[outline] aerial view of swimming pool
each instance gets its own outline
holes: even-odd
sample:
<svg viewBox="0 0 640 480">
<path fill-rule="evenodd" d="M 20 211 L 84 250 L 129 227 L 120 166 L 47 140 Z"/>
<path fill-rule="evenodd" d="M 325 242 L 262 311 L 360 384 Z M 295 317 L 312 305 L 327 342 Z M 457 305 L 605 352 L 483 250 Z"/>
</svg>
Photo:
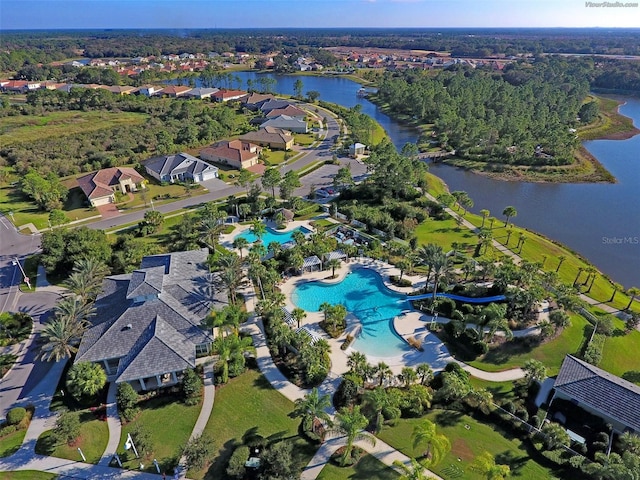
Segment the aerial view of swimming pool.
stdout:
<svg viewBox="0 0 640 480">
<path fill-rule="evenodd" d="M 367 355 L 378 357 L 393 357 L 407 353 L 411 348 L 395 333 L 392 323 L 394 318 L 403 312 L 412 308 L 405 295 L 396 293 L 388 289 L 384 284 L 379 274 L 372 270 L 363 268 L 352 271 L 340 283 L 328 284 L 316 281 L 305 283 L 296 287 L 292 294 L 292 301 L 298 307 L 308 311 L 320 311 L 320 305 L 325 302 L 332 304 L 342 303 L 349 312 L 355 315 L 361 323 L 362 327 L 360 334 L 354 343 L 353 348 Z"/>
<path fill-rule="evenodd" d="M 283 231 L 281 232 L 268 227 L 266 233 L 262 238 L 262 242 L 264 246 L 268 246 L 273 241 L 283 244 L 293 240 L 293 233 L 296 231 L 300 231 L 306 235 L 307 234 L 312 233 L 312 231 L 304 227 L 301 226 L 288 231 Z M 254 243 L 258 238 L 252 233 L 250 229 L 247 229 L 233 238 L 243 237 L 250 243 Z"/>
</svg>

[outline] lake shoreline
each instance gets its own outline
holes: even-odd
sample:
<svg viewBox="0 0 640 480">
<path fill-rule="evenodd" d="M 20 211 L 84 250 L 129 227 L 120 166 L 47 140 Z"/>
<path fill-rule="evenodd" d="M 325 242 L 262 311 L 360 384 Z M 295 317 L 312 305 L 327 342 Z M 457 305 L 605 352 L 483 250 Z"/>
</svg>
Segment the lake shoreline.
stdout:
<svg viewBox="0 0 640 480">
<path fill-rule="evenodd" d="M 581 144 L 574 154 L 575 161 L 572 165 L 555 167 L 549 166 L 534 167 L 525 165 L 512 166 L 499 163 L 476 162 L 468 159 L 458 159 L 454 158 L 445 160 L 442 163 L 469 171 L 475 174 L 506 182 L 524 182 L 549 184 L 584 183 L 594 184 L 605 183 L 617 183 L 617 179 L 604 166 L 601 162 L 584 147 L 584 142 L 594 140 L 626 140 L 640 134 L 640 129 L 634 126 L 631 118 L 621 114 L 618 109 L 626 103 L 615 97 L 596 96 L 596 98 L 604 98 L 618 102 L 613 111 L 603 111 L 601 116 L 613 119 L 614 125 L 624 125 L 630 123 L 630 127 L 622 131 L 605 132 L 591 138 L 581 139 Z M 377 106 L 383 112 L 398 122 L 407 126 L 415 128 L 423 132 L 430 124 L 422 124 L 408 119 L 391 111 L 387 106 L 376 101 L 375 96 L 369 96 L 369 100 Z M 544 169 L 554 169 L 554 172 L 545 172 Z"/>
</svg>

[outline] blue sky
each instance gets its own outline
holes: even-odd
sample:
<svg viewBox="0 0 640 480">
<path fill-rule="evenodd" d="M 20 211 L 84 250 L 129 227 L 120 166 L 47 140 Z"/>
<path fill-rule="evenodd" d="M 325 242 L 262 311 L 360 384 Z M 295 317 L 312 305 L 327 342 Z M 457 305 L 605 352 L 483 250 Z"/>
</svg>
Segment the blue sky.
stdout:
<svg viewBox="0 0 640 480">
<path fill-rule="evenodd" d="M 82 28 L 204 28 L 315 27 L 633 27 L 640 27 L 640 8 L 587 8 L 585 0 L 152 0 L 0 0 L 0 29 Z M 617 0 L 621 2 L 640 2 L 640 0 Z M 592 0 L 595 4 L 604 0 Z"/>
</svg>

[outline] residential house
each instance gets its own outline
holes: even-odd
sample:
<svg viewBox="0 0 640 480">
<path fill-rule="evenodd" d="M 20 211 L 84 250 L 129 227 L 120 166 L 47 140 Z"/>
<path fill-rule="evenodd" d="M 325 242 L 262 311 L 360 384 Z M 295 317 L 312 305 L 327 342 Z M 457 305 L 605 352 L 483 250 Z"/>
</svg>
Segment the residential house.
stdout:
<svg viewBox="0 0 640 480">
<path fill-rule="evenodd" d="M 262 124 L 262 128 L 271 127 L 279 128 L 290 131 L 296 133 L 308 133 L 308 128 L 307 123 L 303 120 L 299 118 L 295 118 L 287 115 L 279 115 L 279 116 L 271 118 Z"/>
<path fill-rule="evenodd" d="M 243 98 L 242 101 L 243 106 L 250 110 L 254 111 L 259 110 L 261 105 L 268 101 L 276 99 L 273 95 L 269 94 L 250 93 L 250 94 Z"/>
<path fill-rule="evenodd" d="M 185 369 L 195 368 L 197 356 L 210 352 L 213 336 L 201 327 L 201 323 L 210 313 L 213 307 L 222 308 L 228 301 L 218 275 L 210 274 L 207 265 L 208 249 L 148 256 L 143 258 L 139 269 L 129 274 L 110 276 L 105 279 L 95 305 L 96 313 L 91 326 L 83 336 L 74 362 L 94 362 L 103 367 L 110 382 L 120 383 L 129 382 L 136 390 L 145 391 L 175 384 L 179 382 Z"/>
<path fill-rule="evenodd" d="M 365 153 L 366 149 L 366 145 L 365 145 L 361 143 L 353 143 L 349 148 L 349 156 L 353 158 L 357 158 L 359 155 L 363 155 Z"/>
<path fill-rule="evenodd" d="M 138 88 L 138 93 L 146 96 L 149 97 L 160 94 L 163 91 L 163 87 L 151 85 L 144 85 L 144 86 Z"/>
<path fill-rule="evenodd" d="M 21 93 L 25 93 L 36 90 L 41 88 L 41 82 L 37 81 L 15 80 L 11 80 L 2 86 L 3 91 L 8 92 Z"/>
<path fill-rule="evenodd" d="M 125 86 L 115 85 L 113 86 L 107 86 L 106 89 L 115 94 L 120 95 L 128 95 L 136 92 L 138 88 L 130 86 Z"/>
<path fill-rule="evenodd" d="M 224 102 L 243 99 L 247 95 L 247 91 L 238 90 L 220 89 L 212 95 L 213 99 L 219 102 Z"/>
<path fill-rule="evenodd" d="M 271 127 L 266 127 L 254 132 L 249 132 L 239 137 L 242 140 L 262 146 L 265 146 L 274 149 L 288 150 L 293 147 L 294 139 L 290 132 L 279 128 Z"/>
<path fill-rule="evenodd" d="M 128 192 L 135 192 L 140 188 L 145 189 L 144 177 L 138 173 L 135 169 L 128 167 L 112 167 L 95 172 L 78 178 L 77 182 L 93 207 L 111 203 L 115 203 L 115 196 L 114 192 L 119 191 L 124 194 Z"/>
<path fill-rule="evenodd" d="M 287 116 L 303 119 L 307 117 L 307 112 L 295 106 L 291 105 L 287 105 L 286 107 L 282 108 L 277 108 L 269 111 L 266 115 L 267 119 L 268 118 L 276 117 L 280 115 L 289 115 Z"/>
<path fill-rule="evenodd" d="M 217 88 L 207 88 L 201 87 L 203 88 L 195 88 L 190 91 L 186 93 L 186 96 L 192 98 L 204 99 L 211 98 L 213 94 L 220 90 Z"/>
<path fill-rule="evenodd" d="M 271 110 L 287 108 L 286 107 L 292 104 L 286 100 L 273 99 L 263 103 L 260 107 L 260 109 L 266 116 Z"/>
<path fill-rule="evenodd" d="M 599 417 L 613 426 L 614 431 L 621 432 L 630 431 L 640 435 L 640 387 L 632 383 L 594 366 L 571 355 L 566 355 L 554 385 L 555 393 L 550 403 L 550 407 L 555 399 L 565 399 L 586 411 Z"/>
<path fill-rule="evenodd" d="M 198 183 L 216 178 L 218 177 L 218 168 L 207 163 L 193 156 L 186 153 L 178 153 L 180 154 L 168 155 L 151 158 L 143 163 L 148 174 L 160 181 L 165 182 L 178 182 L 191 181 Z"/>
<path fill-rule="evenodd" d="M 190 87 L 179 85 L 172 85 L 164 88 L 161 93 L 163 96 L 176 97 L 184 96 L 188 92 L 193 89 Z"/>
<path fill-rule="evenodd" d="M 262 149 L 260 146 L 240 140 L 233 140 L 229 141 L 222 141 L 215 144 L 200 151 L 200 158 L 208 161 L 222 163 L 240 169 L 246 169 L 259 163 L 259 156 Z"/>
</svg>

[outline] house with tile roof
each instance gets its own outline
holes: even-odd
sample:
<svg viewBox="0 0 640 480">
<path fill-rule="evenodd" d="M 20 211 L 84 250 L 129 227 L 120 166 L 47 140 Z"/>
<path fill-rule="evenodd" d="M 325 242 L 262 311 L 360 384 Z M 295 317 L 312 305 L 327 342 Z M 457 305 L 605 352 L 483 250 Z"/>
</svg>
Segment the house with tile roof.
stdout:
<svg viewBox="0 0 640 480">
<path fill-rule="evenodd" d="M 266 115 L 267 118 L 271 118 L 276 117 L 282 115 L 289 115 L 287 116 L 303 119 L 307 116 L 307 112 L 293 105 L 289 105 L 283 108 L 277 108 L 269 111 Z"/>
<path fill-rule="evenodd" d="M 168 155 L 150 158 L 143 163 L 148 174 L 162 182 L 168 182 L 172 183 L 190 181 L 197 183 L 213 179 L 218 177 L 218 168 L 204 161 L 186 153 L 180 153 L 178 154 Z"/>
<path fill-rule="evenodd" d="M 277 109 L 283 109 L 291 105 L 290 101 L 278 99 L 273 99 L 263 103 L 260 107 L 260 110 L 266 115 L 271 111 Z"/>
<path fill-rule="evenodd" d="M 594 366 L 571 355 L 566 355 L 554 385 L 555 392 L 550 404 L 557 398 L 567 400 L 586 411 L 599 417 L 613 426 L 614 431 L 621 432 L 630 431 L 640 434 L 640 387 L 632 383 Z"/>
<path fill-rule="evenodd" d="M 271 118 L 261 124 L 261 128 L 272 127 L 279 128 L 285 130 L 296 133 L 308 133 L 308 127 L 307 122 L 299 118 L 293 117 L 286 115 L 279 115 L 279 116 Z"/>
<path fill-rule="evenodd" d="M 160 94 L 164 96 L 174 97 L 178 97 L 183 96 L 187 93 L 193 89 L 190 87 L 179 85 L 171 85 L 162 89 Z"/>
<path fill-rule="evenodd" d="M 221 89 L 214 93 L 212 96 L 213 99 L 219 102 L 225 102 L 235 100 L 239 100 L 247 96 L 247 91 L 237 90 Z"/>
<path fill-rule="evenodd" d="M 240 169 L 246 169 L 259 163 L 259 156 L 262 149 L 261 146 L 240 140 L 233 140 L 229 141 L 222 141 L 212 145 L 200 151 L 200 158 L 208 161 L 222 163 Z"/>
<path fill-rule="evenodd" d="M 294 139 L 289 131 L 278 128 L 268 126 L 257 131 L 247 133 L 239 137 L 238 139 L 273 149 L 289 150 L 293 147 Z"/>
<path fill-rule="evenodd" d="M 107 374 L 108 381 L 117 383 L 128 382 L 138 391 L 152 390 L 178 383 L 186 369 L 195 368 L 197 356 L 209 353 L 213 339 L 212 334 L 201 327 L 201 323 L 213 308 L 219 309 L 227 304 L 227 294 L 217 274 L 210 274 L 207 265 L 208 249 L 148 256 L 143 258 L 139 269 L 130 274 L 110 276 L 104 280 L 101 293 L 95 302 L 96 314 L 92 321 L 92 325 L 83 336 L 74 362 L 93 362 L 102 366 Z"/>
<path fill-rule="evenodd" d="M 260 94 L 255 92 L 249 94 L 242 99 L 243 106 L 250 110 L 254 111 L 259 109 L 262 104 L 276 98 L 271 94 Z"/>
<path fill-rule="evenodd" d="M 213 97 L 211 96 L 220 90 L 217 88 L 206 88 L 202 87 L 200 88 L 195 88 L 186 93 L 185 95 L 190 98 L 207 99 Z"/>
<path fill-rule="evenodd" d="M 128 167 L 112 167 L 82 176 L 77 179 L 78 185 L 87 197 L 92 207 L 115 203 L 115 192 L 119 191 L 124 194 L 128 192 L 135 192 L 140 188 L 145 189 L 144 177 L 138 173 L 135 169 Z"/>
</svg>

